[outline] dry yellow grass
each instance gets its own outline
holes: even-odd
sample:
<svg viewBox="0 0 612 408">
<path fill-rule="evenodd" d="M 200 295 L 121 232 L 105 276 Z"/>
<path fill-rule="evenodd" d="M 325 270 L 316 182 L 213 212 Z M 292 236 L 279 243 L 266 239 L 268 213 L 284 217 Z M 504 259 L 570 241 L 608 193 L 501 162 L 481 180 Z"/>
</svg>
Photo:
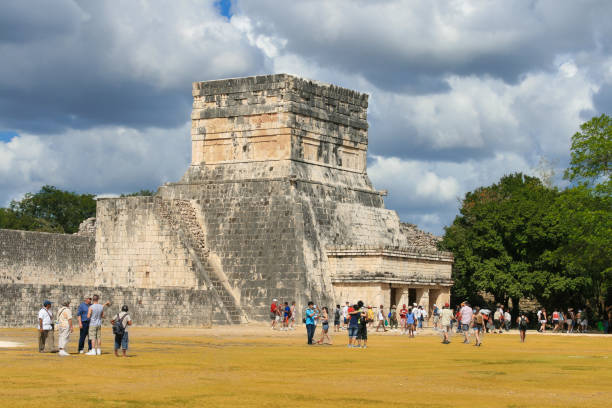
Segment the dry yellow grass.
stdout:
<svg viewBox="0 0 612 408">
<path fill-rule="evenodd" d="M 457 336 L 451 345 L 442 345 L 434 335 L 411 339 L 394 335 L 370 335 L 369 349 L 346 349 L 346 333 L 335 335 L 335 346 L 306 346 L 304 328 L 298 328 L 295 333 L 274 332 L 262 327 L 241 327 L 229 329 L 131 329 L 130 358 L 116 358 L 112 353 L 110 328 L 103 331 L 104 355 L 97 357 L 78 355 L 62 358 L 54 354 L 36 353 L 36 332 L 31 329 L 0 329 L 0 340 L 23 342 L 27 347 L 0 350 L 0 404 L 4 407 L 38 406 L 121 407 L 159 406 L 254 407 L 315 407 L 319 406 L 384 407 L 394 406 L 459 407 L 537 406 L 588 407 L 610 406 L 612 399 L 612 337 L 545 336 L 529 333 L 525 344 L 519 344 L 517 335 L 488 335 L 482 348 L 462 344 Z M 74 352 L 78 335 L 74 334 L 68 351 Z"/>
</svg>

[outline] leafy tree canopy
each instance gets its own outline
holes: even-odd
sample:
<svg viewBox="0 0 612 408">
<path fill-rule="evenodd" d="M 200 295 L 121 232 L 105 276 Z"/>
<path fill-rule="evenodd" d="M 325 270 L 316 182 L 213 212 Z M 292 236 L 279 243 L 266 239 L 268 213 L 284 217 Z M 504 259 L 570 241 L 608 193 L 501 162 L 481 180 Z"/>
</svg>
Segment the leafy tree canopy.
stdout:
<svg viewBox="0 0 612 408">
<path fill-rule="evenodd" d="M 95 216 L 96 209 L 95 196 L 91 194 L 81 194 L 60 190 L 52 186 L 45 185 L 37 194 L 27 193 L 21 201 L 12 201 L 9 208 L 0 209 L 0 228 L 18 229 L 34 231 L 73 233 L 78 231 L 79 225 L 84 219 Z"/>
<path fill-rule="evenodd" d="M 603 113 L 600 117 L 594 117 L 589 121 L 581 125 L 581 131 L 574 134 L 572 138 L 570 167 L 565 172 L 564 177 L 571 181 L 576 181 L 591 187 L 597 186 L 597 192 L 611 194 L 612 188 L 610 177 L 610 173 L 612 165 L 612 119 Z"/>
</svg>

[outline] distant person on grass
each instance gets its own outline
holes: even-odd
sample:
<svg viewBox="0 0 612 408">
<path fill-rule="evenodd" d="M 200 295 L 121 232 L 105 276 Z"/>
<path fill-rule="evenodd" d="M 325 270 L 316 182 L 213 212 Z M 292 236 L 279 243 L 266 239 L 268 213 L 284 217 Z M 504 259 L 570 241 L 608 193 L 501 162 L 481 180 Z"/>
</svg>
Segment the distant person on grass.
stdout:
<svg viewBox="0 0 612 408">
<path fill-rule="evenodd" d="M 446 303 L 440 313 L 440 321 L 441 329 L 443 333 L 443 339 L 442 344 L 450 344 L 450 335 L 452 332 L 452 321 L 454 317 L 453 314 L 453 310 L 449 308 L 449 303 Z"/>
<path fill-rule="evenodd" d="M 91 301 L 91 297 L 85 297 L 83 301 L 79 306 L 77 312 L 77 317 L 79 324 L 79 332 L 78 353 L 84 353 L 85 339 L 88 339 L 88 351 L 92 349 L 92 344 L 91 340 L 88 336 L 90 319 L 87 317 Z"/>
<path fill-rule="evenodd" d="M 475 307 L 475 313 L 472 319 L 472 323 L 476 340 L 475 346 L 481 346 L 482 342 L 482 337 L 484 334 L 485 326 L 485 322 L 482 314 L 479 307 Z"/>
<path fill-rule="evenodd" d="M 296 302 L 292 300 L 292 304 L 290 308 L 290 321 L 289 330 L 295 330 L 296 309 Z"/>
<path fill-rule="evenodd" d="M 320 339 L 317 342 L 317 344 L 327 344 L 331 345 L 332 341 L 329 335 L 328 336 L 329 326 L 329 312 L 327 307 L 323 307 L 321 311 L 322 331 Z M 325 342 L 325 339 L 327 339 L 327 342 Z"/>
<path fill-rule="evenodd" d="M 392 305 L 392 306 L 389 313 L 389 326 L 392 330 L 396 330 L 398 329 L 397 310 L 396 305 Z"/>
<path fill-rule="evenodd" d="M 343 328 L 348 330 L 349 316 L 349 312 L 348 312 L 350 307 L 349 302 L 346 302 L 345 307 L 344 305 L 342 309 L 343 323 Z"/>
<path fill-rule="evenodd" d="M 51 309 L 52 302 L 46 299 L 43 303 L 43 308 L 40 309 L 38 314 L 39 346 L 39 352 L 45 352 L 46 348 L 45 347 L 48 340 L 49 336 L 53 336 L 53 315 L 50 309 Z M 52 350 L 46 350 L 48 351 L 54 351 Z"/>
<path fill-rule="evenodd" d="M 382 329 L 383 329 L 385 333 L 387 330 L 385 326 L 385 319 L 383 305 L 380 305 L 378 312 L 378 324 L 376 328 L 376 332 L 378 332 L 382 325 Z"/>
<path fill-rule="evenodd" d="M 337 304 L 336 307 L 334 314 L 334 330 L 335 332 L 339 332 L 340 330 L 340 321 L 342 313 L 342 311 L 339 304 Z"/>
<path fill-rule="evenodd" d="M 110 305 L 110 301 L 103 305 L 99 303 L 99 295 L 94 295 L 92 299 L 93 303 L 90 307 L 87 316 L 90 320 L 89 333 L 89 337 L 92 341 L 93 348 L 85 355 L 101 355 L 101 332 L 102 320 L 104 317 L 104 306 L 106 305 Z"/>
<path fill-rule="evenodd" d="M 472 321 L 473 311 L 468 302 L 464 302 L 462 308 L 460 309 L 461 329 L 464 334 L 465 338 L 463 344 L 470 344 L 469 333 L 470 325 Z"/>
<path fill-rule="evenodd" d="M 527 327 L 529 323 L 529 320 L 526 315 L 525 312 L 521 312 L 519 317 L 517 319 L 517 323 L 521 342 L 525 343 L 526 333 Z"/>
<path fill-rule="evenodd" d="M 115 334 L 114 349 L 115 356 L 119 358 L 118 350 L 121 349 L 123 357 L 128 356 L 126 355 L 128 348 L 129 343 L 128 326 L 132 326 L 132 320 L 128 312 L 128 305 L 123 305 L 120 312 L 111 321 L 111 325 L 120 324 L 123 329 L 123 333 L 119 334 Z"/>
<path fill-rule="evenodd" d="M 356 304 L 348 308 L 348 317 L 349 315 L 348 324 L 348 336 L 349 340 L 348 347 L 356 347 L 356 341 L 358 333 L 359 327 L 359 321 L 361 313 L 357 304 Z"/>
<path fill-rule="evenodd" d="M 407 335 L 412 338 L 414 335 L 416 324 L 417 318 L 412 308 L 409 308 L 406 315 L 406 319 Z"/>
<path fill-rule="evenodd" d="M 278 303 L 277 299 L 273 299 L 273 300 L 270 307 L 270 311 L 271 327 L 274 331 L 276 325 L 277 319 L 276 320 L 277 315 Z"/>
<path fill-rule="evenodd" d="M 367 325 L 369 320 L 367 316 L 367 310 L 364 306 L 363 302 L 359 300 L 358 305 L 361 314 L 358 323 L 357 343 L 357 347 L 367 348 Z"/>
<path fill-rule="evenodd" d="M 72 314 L 70 307 L 70 302 L 71 301 L 67 300 L 62 303 L 62 308 L 59 309 L 57 316 L 58 316 L 59 336 L 58 345 L 59 350 L 58 355 L 61 356 L 69 356 L 70 354 L 65 351 L 66 346 L 68 343 L 70 335 L 73 331 L 73 327 Z"/>
<path fill-rule="evenodd" d="M 402 309 L 400 309 L 400 325 L 401 335 L 408 335 L 407 318 L 408 310 L 406 306 L 406 304 L 402 304 Z"/>
<path fill-rule="evenodd" d="M 291 313 L 291 309 L 288 302 L 285 302 L 284 305 L 283 311 L 283 315 L 282 330 L 286 331 L 289 330 L 289 322 Z"/>
<path fill-rule="evenodd" d="M 308 306 L 305 312 L 305 321 L 307 332 L 307 339 L 309 345 L 313 345 L 313 338 L 315 333 L 316 325 L 315 320 L 317 316 L 316 310 L 312 301 L 308 301 Z"/>
</svg>

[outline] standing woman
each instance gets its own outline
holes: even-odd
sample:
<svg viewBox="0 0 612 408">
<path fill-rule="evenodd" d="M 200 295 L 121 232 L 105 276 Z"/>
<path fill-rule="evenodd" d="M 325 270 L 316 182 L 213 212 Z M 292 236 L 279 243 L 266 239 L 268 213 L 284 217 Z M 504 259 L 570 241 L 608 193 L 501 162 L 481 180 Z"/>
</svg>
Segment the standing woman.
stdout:
<svg viewBox="0 0 612 408">
<path fill-rule="evenodd" d="M 526 333 L 527 327 L 529 320 L 526 315 L 525 312 L 521 312 L 519 317 L 517 318 L 517 322 L 520 335 L 521 342 L 525 342 Z"/>
<path fill-rule="evenodd" d="M 322 331 L 320 339 L 317 342 L 317 344 L 327 344 L 331 345 L 332 343 L 330 336 L 328 335 L 329 325 L 329 314 L 328 309 L 326 306 L 322 308 L 321 321 L 322 319 Z M 324 342 L 325 338 L 327 338 L 327 343 Z"/>
<path fill-rule="evenodd" d="M 484 319 L 479 307 L 476 307 L 475 313 L 472 318 L 472 322 L 474 330 L 476 341 L 475 346 L 481 346 L 482 342 L 481 337 L 484 333 Z"/>
<path fill-rule="evenodd" d="M 539 322 L 541 326 L 539 331 L 543 333 L 544 333 L 546 329 L 547 317 L 546 311 L 543 307 L 539 316 Z"/>
</svg>

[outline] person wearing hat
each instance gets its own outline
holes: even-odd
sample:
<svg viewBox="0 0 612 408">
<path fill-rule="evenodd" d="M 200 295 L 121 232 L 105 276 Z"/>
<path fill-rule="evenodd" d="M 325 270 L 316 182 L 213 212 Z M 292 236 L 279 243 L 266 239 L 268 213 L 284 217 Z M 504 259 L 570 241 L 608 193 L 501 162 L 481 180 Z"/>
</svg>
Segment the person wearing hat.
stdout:
<svg viewBox="0 0 612 408">
<path fill-rule="evenodd" d="M 453 311 L 450 307 L 448 302 L 446 302 L 443 308 L 440 313 L 440 321 L 441 327 L 443 334 L 443 339 L 442 344 L 450 344 L 450 335 L 452 328 L 451 323 L 453 319 Z"/>
<path fill-rule="evenodd" d="M 123 328 L 124 332 L 121 334 L 115 334 L 115 338 L 114 351 L 116 357 L 120 357 L 119 356 L 118 350 L 121 349 L 123 357 L 127 357 L 127 353 L 129 342 L 128 327 L 132 325 L 132 320 L 128 312 L 128 305 L 123 305 L 120 312 L 111 320 L 111 324 L 120 323 Z"/>
<path fill-rule="evenodd" d="M 50 309 L 51 309 L 52 302 L 46 299 L 43 303 L 43 308 L 41 308 L 38 314 L 39 346 L 39 352 L 45 352 L 47 340 L 50 336 L 54 344 L 53 333 L 53 315 Z M 54 345 L 50 348 L 54 348 Z M 46 350 L 49 351 L 54 351 L 52 350 Z"/>
<path fill-rule="evenodd" d="M 62 303 L 62 308 L 60 308 L 57 315 L 58 317 L 58 324 L 59 338 L 58 342 L 59 349 L 58 356 L 69 356 L 69 353 L 65 352 L 65 347 L 69 340 L 70 335 L 73 331 L 72 313 L 70 307 L 70 300 L 67 300 Z"/>
</svg>

